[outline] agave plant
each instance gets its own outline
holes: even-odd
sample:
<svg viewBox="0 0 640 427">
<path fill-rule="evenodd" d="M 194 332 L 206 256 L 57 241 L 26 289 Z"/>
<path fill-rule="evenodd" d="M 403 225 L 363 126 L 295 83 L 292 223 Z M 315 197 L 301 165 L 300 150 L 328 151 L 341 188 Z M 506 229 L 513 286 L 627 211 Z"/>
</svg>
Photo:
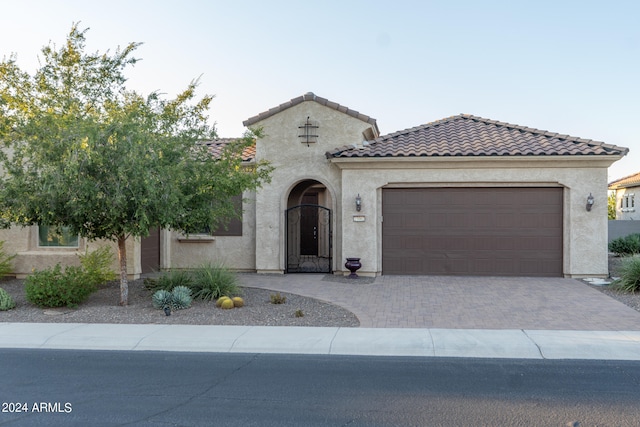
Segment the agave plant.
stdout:
<svg viewBox="0 0 640 427">
<path fill-rule="evenodd" d="M 173 297 L 171 292 L 164 290 L 159 290 L 154 293 L 152 297 L 152 301 L 154 308 L 159 309 L 163 309 L 167 307 L 171 308 Z"/>
<path fill-rule="evenodd" d="M 185 286 L 177 286 L 173 288 L 171 293 L 172 297 L 172 301 L 171 305 L 174 310 L 180 309 L 184 309 L 190 307 L 192 300 L 191 293 L 192 293 L 191 289 Z"/>
</svg>

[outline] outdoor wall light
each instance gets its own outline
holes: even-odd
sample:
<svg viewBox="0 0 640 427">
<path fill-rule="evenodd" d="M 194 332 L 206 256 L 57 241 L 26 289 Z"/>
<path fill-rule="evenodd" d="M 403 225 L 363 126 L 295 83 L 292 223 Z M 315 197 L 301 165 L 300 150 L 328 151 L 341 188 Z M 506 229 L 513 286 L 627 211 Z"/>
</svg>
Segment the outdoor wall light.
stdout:
<svg viewBox="0 0 640 427">
<path fill-rule="evenodd" d="M 594 198 L 591 193 L 590 193 L 588 197 L 587 196 L 586 209 L 587 211 L 591 211 L 591 209 L 594 203 Z"/>
<path fill-rule="evenodd" d="M 360 195 L 358 194 L 355 199 L 355 201 L 356 211 L 360 212 L 361 210 L 362 205 L 362 201 Z"/>
</svg>

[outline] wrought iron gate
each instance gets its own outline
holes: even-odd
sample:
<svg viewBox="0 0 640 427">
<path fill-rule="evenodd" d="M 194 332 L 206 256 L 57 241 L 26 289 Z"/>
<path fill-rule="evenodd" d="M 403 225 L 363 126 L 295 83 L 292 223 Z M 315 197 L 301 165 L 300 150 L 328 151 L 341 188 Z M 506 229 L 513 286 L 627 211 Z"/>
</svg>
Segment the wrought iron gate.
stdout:
<svg viewBox="0 0 640 427">
<path fill-rule="evenodd" d="M 286 273 L 331 273 L 331 251 L 332 245 L 331 238 L 332 234 L 331 225 L 331 210 L 323 206 L 308 204 L 303 204 L 285 210 L 286 232 Z"/>
</svg>

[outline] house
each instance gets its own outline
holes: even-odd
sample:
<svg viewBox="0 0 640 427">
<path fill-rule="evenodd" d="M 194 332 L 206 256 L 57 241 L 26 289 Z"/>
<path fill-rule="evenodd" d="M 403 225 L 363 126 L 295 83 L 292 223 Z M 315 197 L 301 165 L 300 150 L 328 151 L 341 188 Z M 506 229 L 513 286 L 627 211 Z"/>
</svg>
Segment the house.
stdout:
<svg viewBox="0 0 640 427">
<path fill-rule="evenodd" d="M 607 167 L 627 154 L 627 148 L 462 114 L 382 136 L 375 119 L 309 92 L 243 121 L 246 127 L 262 127 L 266 136 L 243 154 L 246 164 L 268 159 L 275 168 L 270 183 L 238 200 L 244 211 L 242 219 L 210 234 L 186 235 L 171 230 L 156 230 L 140 242 L 130 241 L 130 274 L 134 277 L 150 269 L 187 268 L 203 262 L 218 261 L 238 270 L 265 273 L 327 273 L 346 274 L 345 258 L 360 257 L 361 267 L 357 274 L 371 276 L 396 274 L 534 276 L 578 277 L 607 275 Z M 26 232 L 18 230 L 0 231 L 0 239 L 19 241 L 18 274 L 28 273 L 33 265 L 41 265 L 44 258 L 59 259 L 63 249 L 40 246 L 37 240 L 38 229 L 32 228 Z M 210 141 L 211 152 L 221 149 L 228 140 Z M 75 249 L 84 249 L 82 240 Z"/>
<path fill-rule="evenodd" d="M 638 201 L 635 194 L 640 194 L 640 173 L 636 173 L 622 178 L 609 183 L 608 190 L 615 192 L 615 199 L 616 217 L 614 221 L 609 221 L 608 228 L 608 239 L 611 241 L 631 234 L 640 233 L 640 216 L 636 208 Z"/>
<path fill-rule="evenodd" d="M 636 207 L 637 203 L 636 194 L 640 195 L 640 172 L 627 176 L 609 183 L 607 188 L 610 190 L 615 191 L 616 199 L 616 220 L 640 220 L 640 215 Z"/>
</svg>

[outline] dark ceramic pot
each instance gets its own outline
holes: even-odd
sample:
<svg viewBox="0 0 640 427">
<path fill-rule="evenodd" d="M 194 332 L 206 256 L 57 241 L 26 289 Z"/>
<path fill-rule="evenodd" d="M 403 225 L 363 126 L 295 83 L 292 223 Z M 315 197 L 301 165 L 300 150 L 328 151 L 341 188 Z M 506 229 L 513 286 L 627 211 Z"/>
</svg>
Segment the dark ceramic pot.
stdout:
<svg viewBox="0 0 640 427">
<path fill-rule="evenodd" d="M 355 257 L 351 258 L 347 258 L 346 257 L 347 261 L 344 266 L 351 272 L 349 276 L 347 277 L 352 278 L 358 278 L 356 271 L 361 268 L 360 258 L 356 258 Z"/>
</svg>

